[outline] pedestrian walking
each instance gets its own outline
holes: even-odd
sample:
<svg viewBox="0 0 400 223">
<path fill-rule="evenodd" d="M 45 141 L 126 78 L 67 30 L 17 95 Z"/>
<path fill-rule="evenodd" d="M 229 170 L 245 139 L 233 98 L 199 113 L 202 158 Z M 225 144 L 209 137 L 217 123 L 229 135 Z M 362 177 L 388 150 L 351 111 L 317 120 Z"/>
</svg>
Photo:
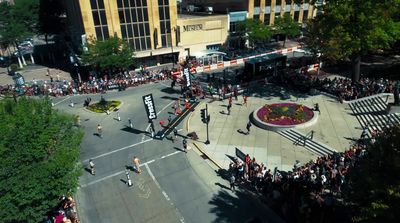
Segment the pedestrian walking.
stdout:
<svg viewBox="0 0 400 223">
<path fill-rule="evenodd" d="M 235 191 L 235 182 L 236 180 L 234 174 L 231 174 L 230 179 L 230 189 L 231 191 Z"/>
<path fill-rule="evenodd" d="M 243 95 L 243 105 L 246 105 L 247 108 L 247 96 L 245 95 Z"/>
<path fill-rule="evenodd" d="M 184 138 L 182 142 L 183 144 L 183 149 L 186 154 L 187 152 L 187 142 L 185 138 Z"/>
<path fill-rule="evenodd" d="M 171 115 L 170 114 L 167 120 L 168 120 L 168 125 L 171 123 L 172 119 Z"/>
<path fill-rule="evenodd" d="M 232 100 L 233 100 L 231 95 L 228 100 L 229 105 L 232 105 Z"/>
<path fill-rule="evenodd" d="M 117 111 L 117 120 L 120 121 L 121 121 L 121 119 L 119 111 Z"/>
<path fill-rule="evenodd" d="M 74 107 L 74 103 L 71 99 L 70 101 L 70 105 L 69 103 L 70 107 Z"/>
<path fill-rule="evenodd" d="M 368 126 L 364 127 L 364 128 L 360 137 L 361 139 L 365 139 L 368 135 Z"/>
<path fill-rule="evenodd" d="M 80 127 L 81 123 L 81 120 L 79 115 L 77 115 L 75 119 L 75 123 L 77 127 Z"/>
<path fill-rule="evenodd" d="M 89 169 L 91 174 L 94 175 L 95 175 L 95 165 L 92 159 L 90 159 L 89 162 Z"/>
<path fill-rule="evenodd" d="M 133 128 L 133 124 L 130 118 L 128 120 L 129 126 L 132 130 Z"/>
<path fill-rule="evenodd" d="M 99 123 L 97 126 L 97 132 L 99 137 L 102 138 L 103 138 L 103 133 L 102 135 L 103 132 L 102 127 Z"/>
<path fill-rule="evenodd" d="M 231 108 L 231 104 L 228 104 L 227 109 L 227 115 L 230 115 Z"/>
<path fill-rule="evenodd" d="M 140 163 L 140 159 L 138 157 L 134 156 L 133 161 L 134 167 L 137 173 L 141 174 Z"/>
<path fill-rule="evenodd" d="M 249 134 L 250 133 L 250 129 L 252 125 L 250 121 L 249 120 L 246 126 L 247 133 L 245 134 Z"/>
<path fill-rule="evenodd" d="M 320 115 L 320 113 L 321 113 L 319 108 L 319 104 L 317 102 L 314 106 L 314 111 L 318 111 Z"/>
<path fill-rule="evenodd" d="M 238 101 L 238 90 L 235 86 L 234 92 L 234 96 L 236 101 Z"/>
<path fill-rule="evenodd" d="M 178 133 L 177 129 L 175 128 L 177 127 L 174 127 L 173 132 L 174 136 L 173 141 L 173 143 L 176 138 L 177 140 Z"/>
</svg>

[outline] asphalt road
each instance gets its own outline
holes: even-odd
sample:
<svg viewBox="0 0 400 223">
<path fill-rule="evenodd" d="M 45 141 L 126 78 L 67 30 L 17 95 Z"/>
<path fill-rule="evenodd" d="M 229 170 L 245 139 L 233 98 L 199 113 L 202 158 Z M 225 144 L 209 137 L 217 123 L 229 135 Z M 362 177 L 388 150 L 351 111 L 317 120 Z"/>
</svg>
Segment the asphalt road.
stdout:
<svg viewBox="0 0 400 223">
<path fill-rule="evenodd" d="M 145 85 L 120 92 L 109 92 L 103 95 L 107 100 L 118 100 L 123 102 L 120 111 L 122 121 L 117 121 L 115 111 L 109 115 L 92 113 L 84 110 L 83 103 L 87 96 L 91 96 L 93 102 L 100 100 L 100 95 L 85 95 L 60 98 L 54 99 L 55 108 L 76 115 L 80 115 L 85 135 L 82 145 L 81 160 L 82 168 L 87 167 L 89 158 L 93 159 L 96 166 L 96 175 L 92 176 L 84 170 L 76 196 L 78 206 L 78 213 L 82 223 L 97 222 L 223 222 L 244 222 L 255 217 L 262 219 L 266 222 L 280 222 L 278 217 L 243 191 L 230 192 L 228 182 L 224 179 L 199 155 L 193 150 L 189 150 L 187 154 L 181 151 L 182 144 L 181 137 L 174 143 L 166 139 L 162 141 L 151 139 L 146 132 L 148 125 L 142 98 L 145 94 L 152 93 L 158 114 L 158 118 L 155 123 L 156 129 L 160 129 L 157 121 L 161 119 L 166 120 L 172 111 L 172 104 L 179 95 L 170 89 L 168 81 Z M 126 167 L 132 166 L 132 159 L 134 155 L 141 159 L 141 175 L 129 169 L 130 176 L 133 182 L 132 188 L 127 186 L 125 173 Z M 100 138 L 94 134 L 98 123 L 103 126 L 104 138 Z M 134 125 L 133 129 L 128 128 L 128 118 L 131 118 Z M 74 107 L 69 106 L 71 101 L 75 103 Z M 182 123 L 177 129 L 182 129 Z M 179 132 L 184 135 L 184 131 Z"/>
</svg>

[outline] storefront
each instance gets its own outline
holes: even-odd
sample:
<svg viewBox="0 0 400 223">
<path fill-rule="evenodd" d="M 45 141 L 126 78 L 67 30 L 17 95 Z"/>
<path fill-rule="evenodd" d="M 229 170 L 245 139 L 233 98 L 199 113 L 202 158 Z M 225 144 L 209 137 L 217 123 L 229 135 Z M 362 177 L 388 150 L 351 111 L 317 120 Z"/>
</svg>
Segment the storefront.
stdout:
<svg viewBox="0 0 400 223">
<path fill-rule="evenodd" d="M 177 20 L 177 25 L 179 28 L 180 40 L 179 45 L 181 49 L 179 55 L 179 60 L 184 60 L 188 56 L 198 55 L 200 51 L 201 52 L 213 50 L 214 51 L 218 51 L 225 42 L 227 38 L 228 34 L 228 30 L 229 24 L 227 15 L 188 15 L 180 14 Z"/>
</svg>

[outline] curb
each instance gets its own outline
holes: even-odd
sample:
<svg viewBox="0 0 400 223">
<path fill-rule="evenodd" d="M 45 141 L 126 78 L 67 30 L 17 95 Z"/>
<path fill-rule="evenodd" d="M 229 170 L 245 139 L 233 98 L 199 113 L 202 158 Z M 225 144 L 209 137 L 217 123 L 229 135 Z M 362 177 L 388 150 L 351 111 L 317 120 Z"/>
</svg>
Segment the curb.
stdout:
<svg viewBox="0 0 400 223">
<path fill-rule="evenodd" d="M 197 150 L 205 156 L 213 163 L 219 168 L 217 169 L 224 169 L 221 165 L 208 154 L 202 147 L 203 146 L 198 145 L 198 143 L 192 142 L 192 143 L 197 149 Z M 186 122 L 186 131 L 189 132 L 189 124 L 190 120 L 192 117 L 194 113 L 191 113 L 188 118 Z M 206 102 L 202 102 L 197 106 L 199 107 L 203 106 L 205 103 Z"/>
<path fill-rule="evenodd" d="M 192 142 L 193 145 L 205 156 L 213 163 L 219 168 L 217 169 L 225 169 L 221 166 L 223 165 L 221 165 L 208 154 L 201 146 L 197 145 L 197 143 Z"/>
</svg>

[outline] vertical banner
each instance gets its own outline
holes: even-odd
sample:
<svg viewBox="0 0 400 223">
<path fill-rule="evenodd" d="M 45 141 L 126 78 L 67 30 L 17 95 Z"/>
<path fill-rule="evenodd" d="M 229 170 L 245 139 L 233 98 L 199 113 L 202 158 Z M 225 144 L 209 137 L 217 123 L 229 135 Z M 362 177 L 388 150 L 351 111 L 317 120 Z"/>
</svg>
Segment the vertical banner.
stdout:
<svg viewBox="0 0 400 223">
<path fill-rule="evenodd" d="M 185 78 L 186 82 L 186 86 L 189 87 L 191 86 L 191 82 L 189 68 L 187 67 L 185 67 L 183 71 L 183 74 Z"/>
<path fill-rule="evenodd" d="M 155 108 L 154 101 L 152 95 L 153 94 L 149 94 L 144 96 L 142 96 L 145 107 L 147 115 L 149 120 L 157 119 L 157 114 Z"/>
</svg>

